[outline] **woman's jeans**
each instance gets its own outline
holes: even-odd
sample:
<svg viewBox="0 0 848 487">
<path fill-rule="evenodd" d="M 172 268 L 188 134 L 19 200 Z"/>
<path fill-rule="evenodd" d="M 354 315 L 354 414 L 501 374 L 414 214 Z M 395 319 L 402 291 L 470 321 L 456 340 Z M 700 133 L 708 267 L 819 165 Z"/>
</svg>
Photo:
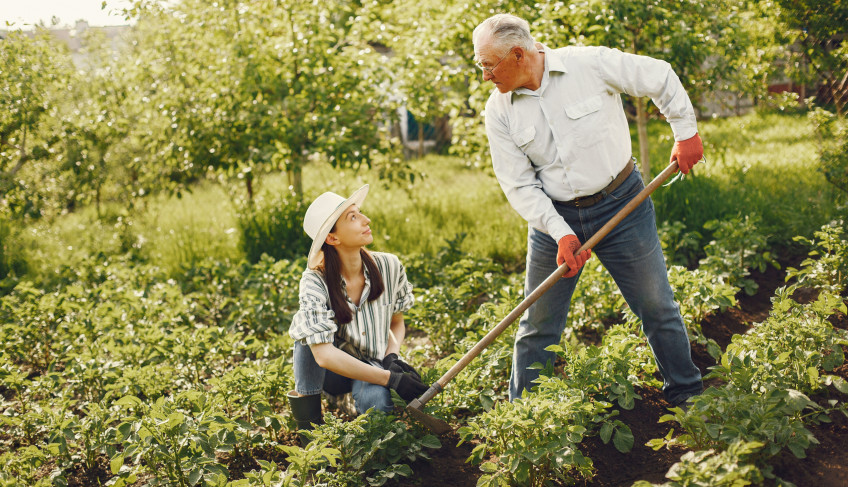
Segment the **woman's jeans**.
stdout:
<svg viewBox="0 0 848 487">
<path fill-rule="evenodd" d="M 372 408 L 386 412 L 391 412 L 394 408 L 389 389 L 386 387 L 341 376 L 333 372 L 320 367 L 316 362 L 309 346 L 296 341 L 294 347 L 293 358 L 293 364 L 296 392 L 302 395 L 312 395 L 324 392 L 331 395 L 337 395 L 352 392 L 357 411 L 360 415 Z"/>
<path fill-rule="evenodd" d="M 663 391 L 667 401 L 675 406 L 702 391 L 701 374 L 692 361 L 690 344 L 685 327 L 668 280 L 665 262 L 657 232 L 653 204 L 649 197 L 610 232 L 593 250 L 613 278 L 631 309 L 642 320 L 642 327 L 664 380 Z M 575 277 L 560 280 L 523 314 L 515 340 L 513 365 L 510 382 L 510 400 L 519 397 L 524 390 L 530 390 L 540 370 L 527 368 L 537 362 L 544 364 L 555 361 L 555 354 L 544 349 L 559 342 L 565 326 L 571 299 L 582 270 Z M 555 208 L 575 232 L 581 242 L 585 242 L 644 187 L 639 171 L 635 170 L 618 188 L 593 206 L 578 208 L 554 203 Z M 529 294 L 557 269 L 557 242 L 548 234 L 529 228 L 525 296 Z"/>
</svg>

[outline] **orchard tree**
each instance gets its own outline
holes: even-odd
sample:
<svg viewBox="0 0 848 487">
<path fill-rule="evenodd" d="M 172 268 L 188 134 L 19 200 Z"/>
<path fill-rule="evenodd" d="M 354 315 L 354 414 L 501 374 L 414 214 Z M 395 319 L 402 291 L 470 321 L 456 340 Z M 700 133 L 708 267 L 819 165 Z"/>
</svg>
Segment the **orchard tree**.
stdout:
<svg viewBox="0 0 848 487">
<path fill-rule="evenodd" d="M 802 82 L 810 82 L 823 81 L 838 116 L 843 116 L 848 95 L 848 2 L 838 0 L 830 2 L 825 2 L 818 0 L 778 0 L 773 2 L 777 7 L 777 19 L 785 29 L 783 40 L 788 47 L 797 46 L 799 49 L 789 49 L 789 61 L 787 65 L 792 76 Z"/>
<path fill-rule="evenodd" d="M 75 71 L 66 47 L 52 39 L 45 29 L 39 28 L 30 35 L 20 30 L 9 32 L 0 42 L 0 193 L 2 197 L 2 211 L 14 217 L 40 217 L 42 209 L 42 202 L 50 197 L 50 184 L 54 182 L 51 169 L 51 154 L 61 137 L 55 114 L 65 98 Z"/>
<path fill-rule="evenodd" d="M 179 191 L 191 181 L 210 171 L 244 180 L 248 196 L 252 196 L 254 176 L 258 171 L 285 169 L 297 194 L 302 193 L 302 168 L 312 158 L 324 158 L 335 167 L 364 167 L 389 149 L 381 127 L 389 93 L 382 56 L 370 45 L 363 8 L 357 1 L 332 2 L 299 0 L 217 1 L 186 0 L 171 6 L 139 2 L 131 13 L 139 19 L 128 64 L 135 72 L 141 89 L 134 99 L 142 119 L 148 122 L 140 134 L 173 190 Z"/>
</svg>

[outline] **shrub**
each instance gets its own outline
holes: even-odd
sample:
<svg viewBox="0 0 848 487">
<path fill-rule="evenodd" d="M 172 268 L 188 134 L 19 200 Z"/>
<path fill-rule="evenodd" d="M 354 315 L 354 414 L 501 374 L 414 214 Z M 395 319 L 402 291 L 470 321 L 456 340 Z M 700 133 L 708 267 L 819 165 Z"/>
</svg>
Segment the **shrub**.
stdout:
<svg viewBox="0 0 848 487">
<path fill-rule="evenodd" d="M 799 241 L 812 248 L 807 259 L 802 262 L 801 269 L 787 268 L 787 280 L 793 277 L 798 279 L 798 285 L 817 287 L 830 293 L 838 294 L 845 290 L 848 279 L 848 236 L 843 219 L 826 224 L 814 234 L 815 239 L 811 240 L 801 236 L 795 237 L 794 241 Z"/>
<path fill-rule="evenodd" d="M 297 194 L 290 192 L 274 196 L 267 194 L 253 202 L 247 203 L 238 210 L 238 225 L 241 233 L 239 245 L 247 259 L 253 263 L 258 262 L 263 253 L 278 259 L 294 259 L 308 254 L 312 241 L 304 231 L 302 226 L 307 206 Z"/>
<path fill-rule="evenodd" d="M 17 233 L 12 225 L 4 219 L 0 217 L 0 295 L 6 294 L 16 283 L 16 278 L 23 276 L 28 271 L 28 266 L 23 249 L 17 239 Z"/>
</svg>

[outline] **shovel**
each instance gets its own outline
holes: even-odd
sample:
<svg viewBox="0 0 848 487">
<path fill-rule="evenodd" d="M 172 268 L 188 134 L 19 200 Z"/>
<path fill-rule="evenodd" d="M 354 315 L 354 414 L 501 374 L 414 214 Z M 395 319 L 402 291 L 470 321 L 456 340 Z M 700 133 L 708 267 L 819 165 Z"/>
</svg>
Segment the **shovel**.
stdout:
<svg viewBox="0 0 848 487">
<path fill-rule="evenodd" d="M 437 394 L 462 370 L 499 336 L 511 324 L 517 319 L 543 294 L 553 286 L 568 270 L 567 263 L 560 266 L 520 303 L 497 325 L 490 331 L 420 397 L 412 401 L 407 405 L 406 410 L 411 416 L 435 433 L 441 435 L 452 430 L 451 426 L 445 421 L 428 414 L 422 410 L 423 406 Z M 600 241 L 618 224 L 637 207 L 678 168 L 678 162 L 674 161 L 658 175 L 636 196 L 580 247 L 576 254 L 592 248 Z"/>
</svg>

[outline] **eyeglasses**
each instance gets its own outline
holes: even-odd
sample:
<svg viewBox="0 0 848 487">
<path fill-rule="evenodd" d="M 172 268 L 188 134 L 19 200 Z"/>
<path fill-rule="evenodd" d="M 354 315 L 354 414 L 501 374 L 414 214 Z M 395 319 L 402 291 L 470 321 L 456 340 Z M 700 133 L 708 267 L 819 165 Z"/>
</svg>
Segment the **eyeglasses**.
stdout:
<svg viewBox="0 0 848 487">
<path fill-rule="evenodd" d="M 475 65 L 484 72 L 488 72 L 492 76 L 494 70 L 513 50 L 516 47 L 514 46 L 502 57 L 493 65 L 489 67 L 484 66 L 480 61 L 476 62 Z"/>
</svg>

